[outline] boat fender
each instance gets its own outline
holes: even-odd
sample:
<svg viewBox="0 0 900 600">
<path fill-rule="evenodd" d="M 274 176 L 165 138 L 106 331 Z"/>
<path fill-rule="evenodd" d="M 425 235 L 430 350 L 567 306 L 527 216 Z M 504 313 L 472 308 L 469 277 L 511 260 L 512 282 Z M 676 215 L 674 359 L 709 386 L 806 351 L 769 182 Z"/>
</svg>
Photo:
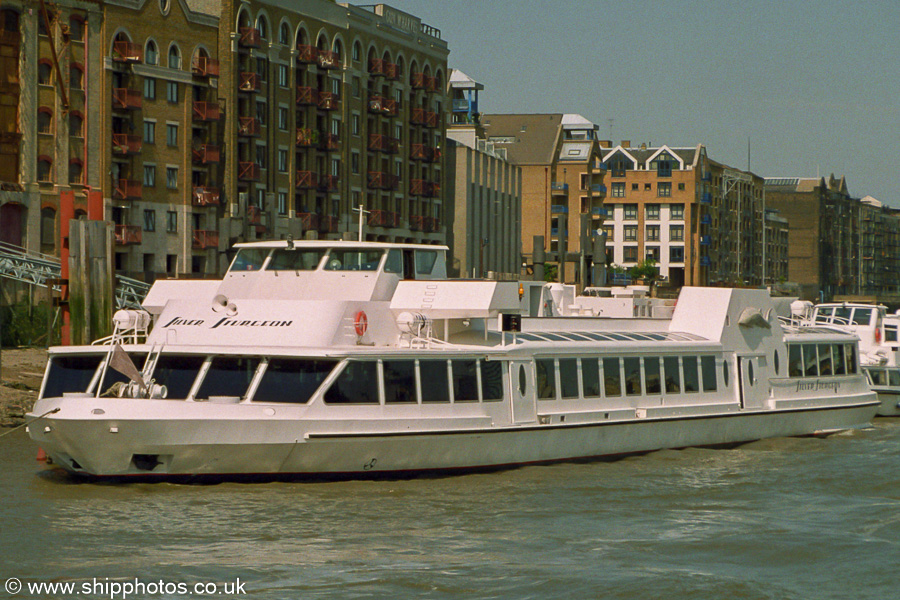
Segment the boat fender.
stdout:
<svg viewBox="0 0 900 600">
<path fill-rule="evenodd" d="M 367 314 L 363 311 L 358 311 L 355 316 L 354 321 L 354 326 L 356 334 L 360 337 L 364 336 L 367 330 L 368 325 Z"/>
</svg>

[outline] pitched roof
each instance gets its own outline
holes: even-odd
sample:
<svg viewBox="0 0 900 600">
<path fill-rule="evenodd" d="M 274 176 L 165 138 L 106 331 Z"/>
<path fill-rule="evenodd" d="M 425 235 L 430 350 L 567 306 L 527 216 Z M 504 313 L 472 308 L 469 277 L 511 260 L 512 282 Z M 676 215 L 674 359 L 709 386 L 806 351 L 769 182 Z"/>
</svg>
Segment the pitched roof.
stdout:
<svg viewBox="0 0 900 600">
<path fill-rule="evenodd" d="M 548 165 L 553 163 L 561 133 L 563 114 L 487 114 L 482 116 L 481 122 L 484 127 L 487 140 L 494 143 L 496 147 L 506 149 L 509 162 L 521 165 Z"/>
</svg>

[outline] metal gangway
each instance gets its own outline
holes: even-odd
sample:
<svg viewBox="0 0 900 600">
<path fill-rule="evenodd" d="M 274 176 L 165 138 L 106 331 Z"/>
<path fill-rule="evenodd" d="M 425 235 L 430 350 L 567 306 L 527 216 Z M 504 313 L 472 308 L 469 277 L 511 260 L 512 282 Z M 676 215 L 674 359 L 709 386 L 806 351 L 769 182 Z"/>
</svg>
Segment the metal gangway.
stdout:
<svg viewBox="0 0 900 600">
<path fill-rule="evenodd" d="M 29 251 L 24 248 L 0 241 L 0 276 L 38 286 L 45 287 L 51 287 L 56 293 L 60 291 L 59 281 L 61 272 L 60 259 L 54 256 Z M 141 302 L 150 290 L 150 285 L 135 279 L 116 275 L 116 284 L 115 299 L 117 308 L 140 308 Z"/>
</svg>

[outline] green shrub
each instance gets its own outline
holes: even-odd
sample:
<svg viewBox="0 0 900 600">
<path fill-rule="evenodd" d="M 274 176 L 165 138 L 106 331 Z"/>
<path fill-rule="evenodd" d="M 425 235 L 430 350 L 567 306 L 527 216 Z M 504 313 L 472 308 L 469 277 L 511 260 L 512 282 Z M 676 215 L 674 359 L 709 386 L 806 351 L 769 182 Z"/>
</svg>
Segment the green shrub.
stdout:
<svg viewBox="0 0 900 600">
<path fill-rule="evenodd" d="M 41 303 L 31 307 L 25 301 L 9 306 L 0 306 L 0 343 L 4 347 L 31 346 L 47 346 L 59 343 L 59 325 L 56 308 L 46 303 Z M 48 329 L 52 326 L 49 340 Z"/>
</svg>

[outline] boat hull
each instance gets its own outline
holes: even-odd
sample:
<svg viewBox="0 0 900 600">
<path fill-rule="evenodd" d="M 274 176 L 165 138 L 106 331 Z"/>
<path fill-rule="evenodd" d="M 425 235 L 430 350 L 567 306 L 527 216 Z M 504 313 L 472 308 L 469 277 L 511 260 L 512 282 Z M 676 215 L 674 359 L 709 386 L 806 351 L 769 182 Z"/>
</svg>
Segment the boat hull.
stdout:
<svg viewBox="0 0 900 600">
<path fill-rule="evenodd" d="M 896 388 L 882 388 L 874 385 L 872 389 L 877 393 L 880 404 L 876 414 L 879 416 L 900 416 L 900 389 Z"/>
</svg>

